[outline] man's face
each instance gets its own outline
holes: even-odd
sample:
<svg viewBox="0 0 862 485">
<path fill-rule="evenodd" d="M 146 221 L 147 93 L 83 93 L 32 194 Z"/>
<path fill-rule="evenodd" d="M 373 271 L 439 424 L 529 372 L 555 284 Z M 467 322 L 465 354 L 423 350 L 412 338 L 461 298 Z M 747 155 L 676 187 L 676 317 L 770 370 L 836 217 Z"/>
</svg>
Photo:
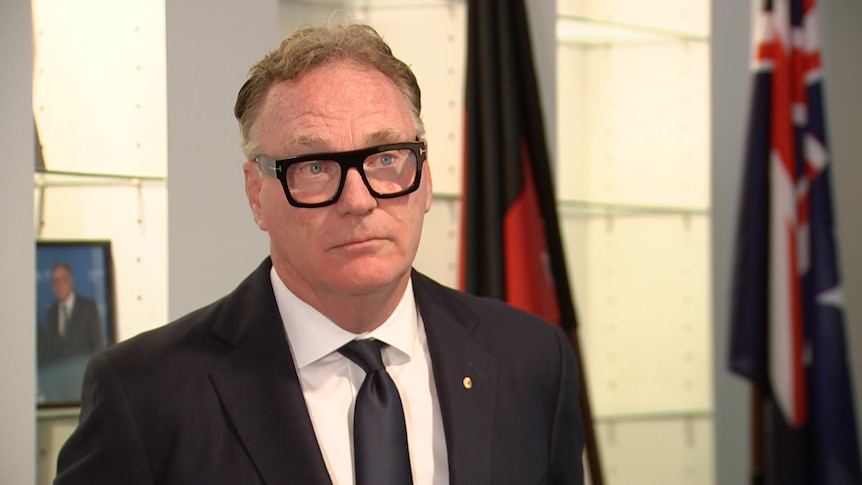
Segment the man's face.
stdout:
<svg viewBox="0 0 862 485">
<path fill-rule="evenodd" d="M 289 205 L 279 180 L 246 167 L 246 190 L 259 227 L 269 233 L 273 263 L 280 277 L 294 293 L 309 302 L 323 295 L 359 295 L 392 290 L 406 283 L 419 242 L 424 215 L 431 205 L 430 171 L 426 162 L 423 166 L 420 187 L 416 192 L 392 199 L 376 199 L 369 192 L 355 169 L 349 170 L 339 200 L 329 206 L 317 208 L 299 208 Z M 385 143 L 415 141 L 416 130 L 408 105 L 395 85 L 383 73 L 349 63 L 337 62 L 318 67 L 294 81 L 280 81 L 271 87 L 256 124 L 259 148 L 262 154 L 276 159 L 311 153 L 348 151 Z"/>
<path fill-rule="evenodd" d="M 71 295 L 73 288 L 73 280 L 71 275 L 64 267 L 57 267 L 52 272 L 52 287 L 55 294 L 60 301 L 64 301 Z"/>
</svg>

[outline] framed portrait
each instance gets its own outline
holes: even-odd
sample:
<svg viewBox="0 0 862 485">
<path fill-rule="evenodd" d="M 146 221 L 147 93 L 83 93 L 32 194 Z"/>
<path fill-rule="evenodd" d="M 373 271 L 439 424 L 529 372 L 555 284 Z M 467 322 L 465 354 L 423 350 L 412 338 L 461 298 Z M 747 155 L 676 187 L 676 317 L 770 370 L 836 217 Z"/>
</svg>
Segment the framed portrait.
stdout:
<svg viewBox="0 0 862 485">
<path fill-rule="evenodd" d="M 62 407 L 79 405 L 84 372 L 90 356 L 116 341 L 116 313 L 114 305 L 114 280 L 110 241 L 38 241 L 36 249 L 36 274 L 37 394 L 37 407 Z"/>
</svg>

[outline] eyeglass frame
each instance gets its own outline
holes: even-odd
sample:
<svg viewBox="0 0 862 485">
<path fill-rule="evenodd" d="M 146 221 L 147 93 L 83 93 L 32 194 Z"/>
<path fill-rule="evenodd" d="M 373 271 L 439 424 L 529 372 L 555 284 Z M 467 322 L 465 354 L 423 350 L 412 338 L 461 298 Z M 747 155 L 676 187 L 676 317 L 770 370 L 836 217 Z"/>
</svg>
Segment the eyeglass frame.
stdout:
<svg viewBox="0 0 862 485">
<path fill-rule="evenodd" d="M 302 208 L 316 208 L 331 205 L 338 201 L 343 190 L 349 168 L 355 168 L 372 196 L 379 199 L 388 199 L 403 196 L 416 191 L 420 185 L 422 166 L 427 157 L 426 141 L 417 139 L 416 141 L 378 145 L 350 151 L 318 153 L 292 156 L 281 159 L 275 159 L 262 155 L 255 158 L 264 174 L 277 178 L 281 183 L 286 197 L 291 206 Z M 338 187 L 332 197 L 323 201 L 311 203 L 300 202 L 293 198 L 287 183 L 287 170 L 291 165 L 316 160 L 327 160 L 337 162 L 341 170 Z M 391 150 L 401 150 L 408 149 L 414 154 L 416 161 L 416 171 L 413 183 L 408 187 L 395 193 L 385 194 L 375 191 L 371 186 L 365 173 L 364 162 L 371 155 Z"/>
</svg>

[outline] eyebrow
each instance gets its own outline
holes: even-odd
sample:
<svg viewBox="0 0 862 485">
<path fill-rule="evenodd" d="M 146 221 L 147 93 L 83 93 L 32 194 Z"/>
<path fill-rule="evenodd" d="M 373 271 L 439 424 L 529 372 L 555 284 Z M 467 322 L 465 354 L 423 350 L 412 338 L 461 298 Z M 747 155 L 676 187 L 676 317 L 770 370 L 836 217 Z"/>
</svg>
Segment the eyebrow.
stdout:
<svg viewBox="0 0 862 485">
<path fill-rule="evenodd" d="M 385 128 L 371 133 L 365 136 L 365 146 L 371 146 L 402 141 L 403 136 L 400 131 L 392 128 Z M 320 149 L 324 151 L 328 144 L 327 140 L 322 137 L 315 135 L 300 135 L 291 139 L 290 146 L 302 147 L 316 150 Z"/>
<path fill-rule="evenodd" d="M 366 136 L 366 141 L 367 145 L 390 143 L 402 141 L 403 136 L 401 132 L 392 128 L 386 128 L 372 133 Z"/>
</svg>

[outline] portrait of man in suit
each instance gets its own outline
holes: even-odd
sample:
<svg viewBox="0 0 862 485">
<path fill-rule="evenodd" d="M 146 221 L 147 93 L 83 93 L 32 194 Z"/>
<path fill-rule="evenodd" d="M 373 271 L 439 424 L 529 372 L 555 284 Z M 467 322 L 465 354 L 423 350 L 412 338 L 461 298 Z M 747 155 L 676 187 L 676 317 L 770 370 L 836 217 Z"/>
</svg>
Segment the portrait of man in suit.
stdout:
<svg viewBox="0 0 862 485">
<path fill-rule="evenodd" d="M 358 23 L 302 27 L 252 66 L 234 104 L 242 141 L 244 185 L 252 218 L 269 237 L 269 255 L 230 294 L 173 322 L 109 347 L 92 358 L 86 372 L 79 425 L 59 453 L 57 484 L 94 483 L 357 484 L 361 485 L 442 484 L 581 484 L 583 435 L 578 400 L 578 374 L 572 349 L 560 328 L 497 300 L 476 297 L 440 285 L 413 268 L 425 214 L 431 209 L 433 141 L 425 138 L 418 79 L 372 27 Z"/>
<path fill-rule="evenodd" d="M 76 292 L 74 278 L 69 264 L 60 260 L 51 267 L 50 283 L 55 299 L 46 310 L 41 324 L 37 325 L 37 354 L 39 366 L 40 386 L 43 399 L 66 401 L 78 400 L 85 362 L 96 352 L 105 347 L 105 333 L 97 305 L 95 301 Z"/>
</svg>

